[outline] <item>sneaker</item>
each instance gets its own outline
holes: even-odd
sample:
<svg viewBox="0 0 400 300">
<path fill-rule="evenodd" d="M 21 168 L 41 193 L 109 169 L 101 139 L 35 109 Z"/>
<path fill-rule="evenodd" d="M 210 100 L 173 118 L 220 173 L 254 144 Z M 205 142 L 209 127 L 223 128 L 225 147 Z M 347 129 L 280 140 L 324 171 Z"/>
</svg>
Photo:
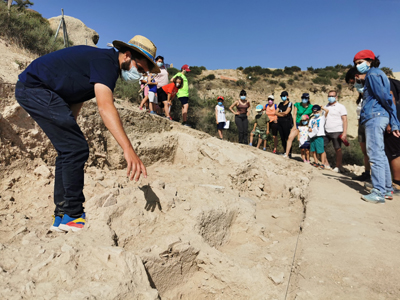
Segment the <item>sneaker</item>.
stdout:
<svg viewBox="0 0 400 300">
<path fill-rule="evenodd" d="M 373 188 L 373 187 L 372 183 L 368 182 L 366 182 L 365 181 L 364 186 L 367 191 L 371 191 Z"/>
<path fill-rule="evenodd" d="M 370 193 L 370 194 L 361 196 L 361 199 L 367 202 L 373 203 L 376 204 L 385 204 L 385 199 L 378 190 L 373 188 Z"/>
<path fill-rule="evenodd" d="M 392 188 L 393 186 L 393 194 L 400 194 L 400 186 L 394 183 L 393 182 Z"/>
<path fill-rule="evenodd" d="M 371 178 L 370 173 L 364 172 L 362 174 L 353 178 L 352 179 L 352 180 L 363 181 L 369 181 Z"/>
<path fill-rule="evenodd" d="M 276 154 L 276 149 L 275 150 L 274 148 L 273 153 Z"/>
<path fill-rule="evenodd" d="M 157 113 L 153 111 L 150 111 L 150 114 L 156 115 Z"/>
<path fill-rule="evenodd" d="M 385 193 L 385 198 L 384 196 L 385 200 L 393 200 L 393 193 L 394 192 L 390 191 Z"/>
<path fill-rule="evenodd" d="M 266 151 L 266 148 L 263 148 L 263 151 Z"/>
<path fill-rule="evenodd" d="M 288 154 L 287 156 L 285 152 L 282 156 L 284 158 L 289 158 Z"/>
<path fill-rule="evenodd" d="M 59 228 L 60 225 L 62 221 L 63 216 L 57 216 L 53 215 L 53 223 L 51 227 L 49 229 L 50 231 L 55 232 L 65 232 Z"/>
<path fill-rule="evenodd" d="M 144 108 L 139 106 L 139 109 L 142 110 L 144 110 L 142 109 Z"/>
<path fill-rule="evenodd" d="M 337 173 L 341 173 L 340 169 L 338 167 L 334 167 L 336 168 L 332 169 L 332 171 Z"/>
<path fill-rule="evenodd" d="M 169 116 L 170 117 L 165 117 L 168 119 L 172 121 L 174 120 Z"/>
<path fill-rule="evenodd" d="M 84 213 L 78 218 L 72 218 L 65 214 L 63 217 L 61 224 L 59 225 L 59 229 L 63 230 L 64 231 L 72 231 L 74 232 L 79 231 L 84 228 L 85 222 L 85 213 Z"/>
<path fill-rule="evenodd" d="M 250 146 L 252 146 L 252 143 L 247 144 Z"/>
</svg>

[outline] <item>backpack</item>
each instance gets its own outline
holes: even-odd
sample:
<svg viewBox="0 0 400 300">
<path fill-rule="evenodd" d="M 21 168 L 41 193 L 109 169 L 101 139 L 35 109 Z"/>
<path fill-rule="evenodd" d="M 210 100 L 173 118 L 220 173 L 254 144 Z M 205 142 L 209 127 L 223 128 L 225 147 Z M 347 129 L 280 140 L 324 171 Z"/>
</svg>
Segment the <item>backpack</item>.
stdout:
<svg viewBox="0 0 400 300">
<path fill-rule="evenodd" d="M 395 100 L 397 113 L 397 118 L 399 118 L 400 116 L 400 81 L 395 79 L 389 78 L 390 84 L 390 90 L 393 92 Z"/>
</svg>

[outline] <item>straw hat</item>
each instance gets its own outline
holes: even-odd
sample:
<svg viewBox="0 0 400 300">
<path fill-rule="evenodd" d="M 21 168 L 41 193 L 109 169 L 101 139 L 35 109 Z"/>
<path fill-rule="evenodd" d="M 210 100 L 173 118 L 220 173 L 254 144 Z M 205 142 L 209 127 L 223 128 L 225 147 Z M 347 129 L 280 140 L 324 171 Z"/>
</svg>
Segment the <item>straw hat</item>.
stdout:
<svg viewBox="0 0 400 300">
<path fill-rule="evenodd" d="M 117 40 L 113 41 L 113 45 L 116 49 L 120 50 L 121 48 L 126 47 L 131 49 L 145 56 L 151 64 L 149 64 L 150 72 L 153 73 L 160 73 L 160 71 L 159 67 L 155 64 L 154 60 L 156 56 L 156 52 L 157 48 L 152 41 L 151 41 L 145 37 L 140 35 L 136 35 L 127 43 L 120 41 Z"/>
</svg>

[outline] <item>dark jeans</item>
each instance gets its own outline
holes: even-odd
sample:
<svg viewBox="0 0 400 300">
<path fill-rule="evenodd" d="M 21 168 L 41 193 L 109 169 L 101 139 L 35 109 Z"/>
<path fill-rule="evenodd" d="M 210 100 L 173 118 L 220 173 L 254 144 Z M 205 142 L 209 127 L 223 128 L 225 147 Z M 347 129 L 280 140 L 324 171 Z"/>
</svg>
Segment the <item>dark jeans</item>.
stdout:
<svg viewBox="0 0 400 300">
<path fill-rule="evenodd" d="M 290 121 L 282 121 L 278 120 L 278 129 L 281 140 L 282 145 L 284 150 L 285 153 L 286 151 L 287 141 L 290 134 L 293 123 Z M 292 147 L 289 152 L 290 154 L 292 151 Z"/>
<path fill-rule="evenodd" d="M 67 214 L 72 217 L 79 217 L 83 212 L 83 204 L 85 200 L 83 193 L 84 181 L 84 167 L 89 155 L 89 149 L 86 140 L 73 115 L 67 103 L 59 96 L 55 93 L 45 88 L 29 88 L 18 82 L 16 86 L 15 95 L 18 102 L 38 124 L 49 138 L 58 153 L 56 160 L 54 191 L 55 215 Z"/>
<path fill-rule="evenodd" d="M 248 143 L 248 119 L 246 114 L 241 114 L 239 115 L 235 115 L 235 122 L 239 132 L 239 143 L 246 144 Z"/>
</svg>

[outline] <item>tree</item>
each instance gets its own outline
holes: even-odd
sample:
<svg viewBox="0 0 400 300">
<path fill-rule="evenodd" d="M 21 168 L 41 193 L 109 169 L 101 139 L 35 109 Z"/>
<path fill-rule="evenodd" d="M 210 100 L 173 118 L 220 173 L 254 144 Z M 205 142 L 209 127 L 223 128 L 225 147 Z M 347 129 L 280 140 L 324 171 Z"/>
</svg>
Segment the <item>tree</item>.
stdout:
<svg viewBox="0 0 400 300">
<path fill-rule="evenodd" d="M 16 2 L 16 4 L 11 4 L 12 5 L 16 6 L 18 11 L 25 10 L 27 8 L 28 8 L 34 4 L 28 0 L 16 0 L 12 1 L 9 0 L 8 3 L 8 4 L 10 8 L 10 2 Z"/>
</svg>

